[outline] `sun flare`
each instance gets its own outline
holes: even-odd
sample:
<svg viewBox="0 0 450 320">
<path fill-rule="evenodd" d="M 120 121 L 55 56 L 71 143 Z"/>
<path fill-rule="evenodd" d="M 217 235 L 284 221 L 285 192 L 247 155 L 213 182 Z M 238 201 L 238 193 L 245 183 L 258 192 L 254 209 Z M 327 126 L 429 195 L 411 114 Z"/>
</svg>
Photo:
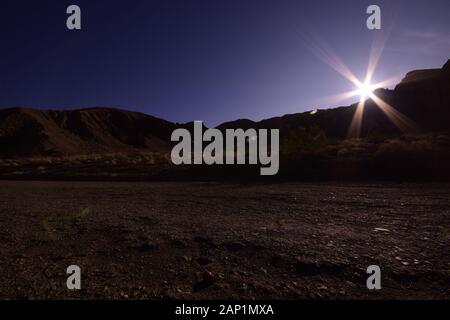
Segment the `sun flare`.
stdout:
<svg viewBox="0 0 450 320">
<path fill-rule="evenodd" d="M 307 47 L 320 59 L 353 84 L 354 89 L 350 91 L 340 93 L 333 96 L 327 97 L 331 103 L 336 104 L 351 98 L 359 96 L 360 100 L 356 105 L 355 112 L 351 121 L 348 132 L 348 137 L 359 138 L 365 109 L 367 100 L 370 98 L 371 102 L 371 106 L 377 106 L 401 131 L 406 132 L 415 130 L 416 126 L 413 121 L 378 96 L 378 89 L 385 88 L 388 86 L 396 84 L 401 77 L 397 75 L 377 83 L 372 82 L 375 72 L 387 39 L 374 37 L 369 56 L 368 66 L 364 80 L 359 80 L 351 70 L 321 38 L 313 33 L 311 37 L 305 36 L 303 39 Z M 317 111 L 313 111 L 309 114 L 314 115 Z"/>
<path fill-rule="evenodd" d="M 368 82 L 364 82 L 364 83 L 359 84 L 358 89 L 358 93 L 360 97 L 361 100 L 365 100 L 367 98 L 373 96 L 374 86 L 372 85 Z"/>
</svg>

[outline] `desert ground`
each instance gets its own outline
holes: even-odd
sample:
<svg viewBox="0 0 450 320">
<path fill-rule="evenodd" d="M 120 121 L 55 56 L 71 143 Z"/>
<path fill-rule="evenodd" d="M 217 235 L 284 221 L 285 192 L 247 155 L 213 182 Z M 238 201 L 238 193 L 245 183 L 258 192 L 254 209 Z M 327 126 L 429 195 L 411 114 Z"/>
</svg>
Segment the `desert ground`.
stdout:
<svg viewBox="0 0 450 320">
<path fill-rule="evenodd" d="M 2 181 L 0 187 L 0 299 L 316 299 L 450 299 L 450 184 L 346 183 L 297 183 L 257 184 L 171 182 L 36 182 Z M 74 264 L 80 266 L 82 273 L 82 290 L 70 292 L 66 286 L 66 267 Z M 366 268 L 373 264 L 379 265 L 382 273 L 382 290 L 370 292 L 366 286 Z"/>
</svg>

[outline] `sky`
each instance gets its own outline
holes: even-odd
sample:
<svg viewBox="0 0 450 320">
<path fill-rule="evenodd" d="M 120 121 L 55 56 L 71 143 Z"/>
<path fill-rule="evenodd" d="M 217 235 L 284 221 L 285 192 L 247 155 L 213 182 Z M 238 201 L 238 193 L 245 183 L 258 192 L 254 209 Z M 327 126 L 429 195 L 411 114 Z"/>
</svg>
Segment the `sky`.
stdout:
<svg viewBox="0 0 450 320">
<path fill-rule="evenodd" d="M 209 127 L 240 118 L 258 120 L 286 114 L 350 104 L 358 100 L 354 97 L 340 102 L 333 98 L 336 94 L 355 89 L 353 84 L 324 62 L 320 49 L 337 56 L 360 79 L 364 79 L 372 46 L 384 43 L 382 54 L 374 74 L 373 82 L 393 77 L 398 81 L 410 70 L 426 68 L 441 68 L 450 57 L 450 0 L 323 0 L 305 1 L 283 0 L 72 0 L 1 0 L 0 5 L 0 108 L 19 106 L 49 109 L 70 109 L 103 106 L 139 111 L 176 122 L 203 120 Z M 382 30 L 368 30 L 366 26 L 366 7 L 375 3 L 381 8 Z M 66 26 L 66 7 L 77 4 L 82 11 L 82 30 L 68 30 Z"/>
</svg>

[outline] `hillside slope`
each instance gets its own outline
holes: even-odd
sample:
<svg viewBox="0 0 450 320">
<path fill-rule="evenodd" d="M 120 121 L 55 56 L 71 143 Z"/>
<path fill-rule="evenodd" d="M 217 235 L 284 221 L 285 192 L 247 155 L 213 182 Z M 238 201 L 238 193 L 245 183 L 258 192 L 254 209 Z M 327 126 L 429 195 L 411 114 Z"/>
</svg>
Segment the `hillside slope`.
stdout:
<svg viewBox="0 0 450 320">
<path fill-rule="evenodd" d="M 414 126 L 414 132 L 450 132 L 450 59 L 442 69 L 420 70 L 409 72 L 403 80 L 394 90 L 380 89 L 376 90 L 376 95 L 395 109 L 410 119 Z M 223 130 L 229 128 L 248 128 L 252 127 L 263 128 L 276 128 L 284 130 L 300 127 L 315 127 L 321 129 L 329 137 L 344 139 L 348 137 L 349 128 L 358 104 L 354 104 L 348 107 L 341 107 L 332 109 L 320 110 L 313 114 L 309 112 L 285 115 L 256 122 L 244 119 L 223 123 L 218 127 Z M 361 137 L 380 133 L 385 134 L 398 134 L 402 132 L 370 98 L 366 103 L 362 120 Z"/>
<path fill-rule="evenodd" d="M 108 108 L 97 108 L 67 111 L 48 111 L 19 108 L 0 110 L 0 156 L 7 157 L 25 157 L 41 155 L 67 155 L 97 153 L 123 152 L 144 149 L 148 151 L 164 150 L 168 148 L 168 142 L 175 125 L 170 122 L 140 113 Z"/>
</svg>

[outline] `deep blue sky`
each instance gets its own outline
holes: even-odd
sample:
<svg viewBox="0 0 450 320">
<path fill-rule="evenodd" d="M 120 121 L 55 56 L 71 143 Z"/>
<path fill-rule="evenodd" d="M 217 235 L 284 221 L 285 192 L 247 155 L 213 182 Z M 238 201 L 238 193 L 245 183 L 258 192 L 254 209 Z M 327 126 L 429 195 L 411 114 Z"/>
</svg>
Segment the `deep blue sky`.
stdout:
<svg viewBox="0 0 450 320">
<path fill-rule="evenodd" d="M 353 85 L 318 58 L 305 44 L 304 38 L 315 41 L 311 34 L 318 36 L 341 58 L 358 77 L 364 77 L 373 36 L 385 38 L 389 37 L 375 75 L 376 80 L 403 74 L 413 69 L 440 67 L 450 58 L 450 0 L 315 0 L 311 1 L 265 0 L 113 0 L 2 0 L 0 4 L 0 107 L 21 106 L 62 109 L 98 106 L 108 106 L 140 111 L 174 121 L 204 120 L 208 126 L 239 118 L 259 119 L 318 108 L 334 107 L 354 102 L 357 98 L 338 103 L 323 98 L 354 89 Z M 366 7 L 371 4 L 378 4 L 382 9 L 383 30 L 373 32 L 366 28 Z M 66 29 L 66 9 L 71 3 L 81 6 L 83 31 L 70 31 Z"/>
</svg>

